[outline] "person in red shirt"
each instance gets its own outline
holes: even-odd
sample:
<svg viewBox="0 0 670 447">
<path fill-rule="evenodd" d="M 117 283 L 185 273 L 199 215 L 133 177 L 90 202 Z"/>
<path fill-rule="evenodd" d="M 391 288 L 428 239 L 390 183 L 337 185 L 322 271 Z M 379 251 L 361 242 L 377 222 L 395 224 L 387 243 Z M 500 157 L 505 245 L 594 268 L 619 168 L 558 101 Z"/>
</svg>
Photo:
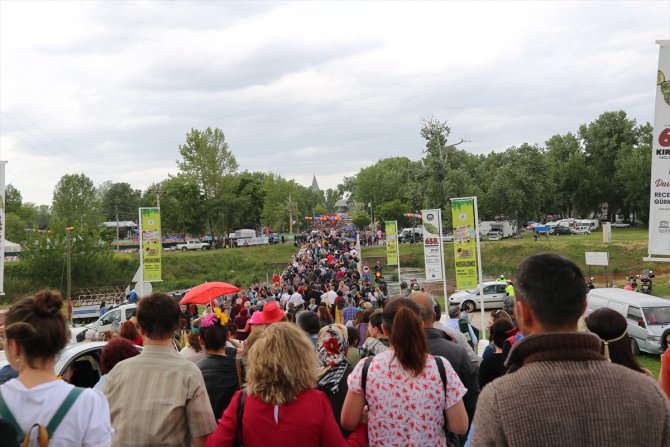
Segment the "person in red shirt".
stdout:
<svg viewBox="0 0 670 447">
<path fill-rule="evenodd" d="M 248 363 L 245 391 L 238 391 L 221 417 L 218 427 L 207 439 L 206 447 L 236 446 L 242 444 L 246 447 L 263 447 L 271 445 L 277 447 L 336 447 L 345 446 L 360 447 L 367 446 L 367 426 L 363 423 L 345 439 L 342 435 L 334 416 L 330 402 L 324 393 L 315 389 L 317 382 L 317 356 L 313 345 L 303 331 L 294 324 L 279 322 L 271 325 L 261 333 L 248 352 Z M 239 406 L 244 392 L 242 419 L 238 421 Z"/>
</svg>

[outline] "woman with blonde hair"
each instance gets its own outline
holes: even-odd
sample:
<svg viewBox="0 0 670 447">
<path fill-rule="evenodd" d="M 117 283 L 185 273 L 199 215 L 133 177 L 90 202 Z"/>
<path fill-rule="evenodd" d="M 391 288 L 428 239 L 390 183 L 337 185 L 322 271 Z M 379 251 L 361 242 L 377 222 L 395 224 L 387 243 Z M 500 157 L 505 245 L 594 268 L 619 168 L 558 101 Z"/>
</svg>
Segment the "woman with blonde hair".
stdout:
<svg viewBox="0 0 670 447">
<path fill-rule="evenodd" d="M 211 434 L 206 443 L 207 447 L 243 445 L 247 447 L 282 446 L 292 447 L 298 445 L 304 447 L 367 446 L 367 427 L 362 423 L 346 440 L 342 435 L 337 424 L 330 404 L 324 393 L 315 389 L 317 382 L 317 358 L 315 349 L 303 331 L 293 324 L 280 322 L 270 325 L 259 335 L 248 352 L 248 365 L 245 390 L 237 392 L 223 415 L 215 432 Z"/>
</svg>

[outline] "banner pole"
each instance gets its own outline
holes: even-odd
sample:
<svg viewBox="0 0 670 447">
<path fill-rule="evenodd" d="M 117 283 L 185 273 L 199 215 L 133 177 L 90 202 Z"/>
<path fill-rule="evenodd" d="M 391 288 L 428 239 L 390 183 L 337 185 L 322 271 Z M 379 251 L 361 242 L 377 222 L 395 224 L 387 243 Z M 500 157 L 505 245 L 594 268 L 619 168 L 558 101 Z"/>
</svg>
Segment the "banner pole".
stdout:
<svg viewBox="0 0 670 447">
<path fill-rule="evenodd" d="M 398 225 L 397 220 L 393 222 L 395 222 L 396 234 L 396 247 L 397 247 L 396 251 L 397 259 L 397 269 L 398 279 L 399 291 L 401 286 L 400 269 L 400 257 L 399 253 L 400 249 L 400 244 L 398 240 Z"/>
<path fill-rule="evenodd" d="M 139 282 L 135 285 L 140 287 L 138 292 L 136 289 L 136 293 L 140 298 L 144 296 L 144 260 L 143 237 L 142 212 L 143 208 L 139 208 L 138 211 L 139 235 L 139 241 L 140 263 L 140 275 Z"/>
<path fill-rule="evenodd" d="M 440 226 L 439 231 L 440 232 L 439 237 L 439 245 L 442 263 L 442 272 L 444 303 L 444 310 L 447 310 L 448 304 L 447 298 L 448 296 L 447 289 L 446 270 L 445 266 L 444 243 L 442 235 L 443 230 L 442 225 L 443 222 L 442 217 L 441 208 L 438 210 Z"/>
<path fill-rule="evenodd" d="M 480 299 L 481 321 L 481 327 L 480 334 L 482 334 L 486 328 L 485 321 L 485 312 L 483 294 L 483 283 L 482 266 L 481 255 L 480 236 L 478 226 L 479 222 L 478 217 L 478 206 L 477 197 L 473 196 L 473 201 L 475 221 L 475 225 L 474 225 L 476 245 L 477 254 L 478 276 L 478 286 Z"/>
</svg>

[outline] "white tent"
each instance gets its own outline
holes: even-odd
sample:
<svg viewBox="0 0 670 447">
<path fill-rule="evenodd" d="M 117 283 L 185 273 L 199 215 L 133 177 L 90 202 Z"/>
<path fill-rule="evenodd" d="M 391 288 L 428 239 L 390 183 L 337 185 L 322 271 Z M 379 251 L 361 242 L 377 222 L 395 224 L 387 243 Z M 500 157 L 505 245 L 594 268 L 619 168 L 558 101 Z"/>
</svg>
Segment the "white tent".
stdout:
<svg viewBox="0 0 670 447">
<path fill-rule="evenodd" d="M 5 241 L 5 253 L 12 253 L 21 252 L 21 247 L 19 244 L 6 240 Z"/>
</svg>

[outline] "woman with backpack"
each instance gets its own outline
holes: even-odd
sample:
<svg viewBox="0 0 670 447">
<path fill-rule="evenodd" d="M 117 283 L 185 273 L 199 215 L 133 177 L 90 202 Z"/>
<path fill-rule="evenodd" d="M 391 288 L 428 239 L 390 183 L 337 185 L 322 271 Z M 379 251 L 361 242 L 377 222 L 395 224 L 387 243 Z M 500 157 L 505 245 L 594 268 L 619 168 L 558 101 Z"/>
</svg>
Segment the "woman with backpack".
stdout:
<svg viewBox="0 0 670 447">
<path fill-rule="evenodd" d="M 45 290 L 37 293 L 34 297 L 24 298 L 9 309 L 5 319 L 6 355 L 11 367 L 19 372 L 19 376 L 0 386 L 0 418 L 12 424 L 16 430 L 20 443 L 29 438 L 28 445 L 40 445 L 39 441 L 54 446 L 98 446 L 111 444 L 112 431 L 108 403 L 104 395 L 94 390 L 78 388 L 57 378 L 55 370 L 55 357 L 65 346 L 68 340 L 68 333 L 65 317 L 62 311 L 63 299 L 58 292 Z"/>
<path fill-rule="evenodd" d="M 262 331 L 249 350 L 245 389 L 236 393 L 220 420 L 217 429 L 207 438 L 206 447 L 232 446 L 259 447 L 273 446 L 278 447 L 330 447 L 353 446 L 362 447 L 367 445 L 367 427 L 360 423 L 348 438 L 343 437 L 335 419 L 331 405 L 325 394 L 317 389 L 317 355 L 313 345 L 298 326 L 292 323 L 280 322 L 270 325 Z"/>
<path fill-rule="evenodd" d="M 344 429 L 356 428 L 364 413 L 364 406 L 368 406 L 369 445 L 373 447 L 385 445 L 411 445 L 429 447 L 446 446 L 445 428 L 455 435 L 464 435 L 468 427 L 468 418 L 462 399 L 467 391 L 448 361 L 441 357 L 434 357 L 427 352 L 427 341 L 419 315 L 420 309 L 414 301 L 399 296 L 391 298 L 382 313 L 382 331 L 390 339 L 390 348 L 374 356 L 361 360 L 347 380 L 349 388 L 341 414 L 341 422 Z"/>
</svg>

